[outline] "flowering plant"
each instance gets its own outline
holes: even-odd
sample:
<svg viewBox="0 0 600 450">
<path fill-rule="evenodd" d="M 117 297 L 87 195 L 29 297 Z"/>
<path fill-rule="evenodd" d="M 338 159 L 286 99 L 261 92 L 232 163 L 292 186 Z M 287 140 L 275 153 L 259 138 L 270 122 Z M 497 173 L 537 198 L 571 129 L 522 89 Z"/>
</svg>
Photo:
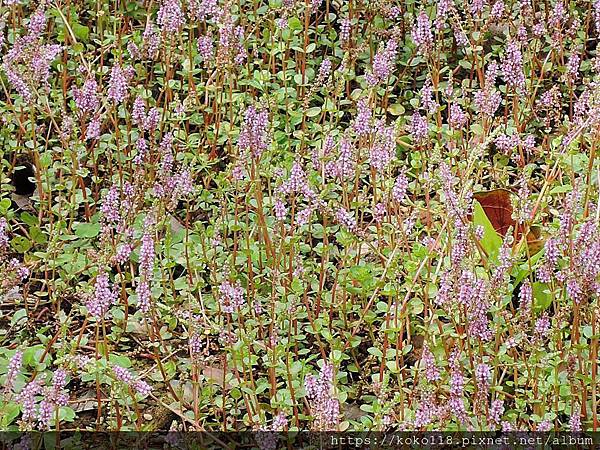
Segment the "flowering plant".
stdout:
<svg viewBox="0 0 600 450">
<path fill-rule="evenodd" d="M 263 448 L 276 448 L 275 431 L 412 430 L 599 430 L 598 358 L 600 273 L 600 227 L 598 141 L 600 134 L 600 2 L 505 0 L 432 1 L 162 0 L 158 2 L 31 2 L 12 0 L 0 4 L 0 139 L 0 381 L 0 429 L 175 430 L 256 430 Z M 489 193 L 500 191 L 511 204 L 495 204 Z M 494 219 L 493 208 L 503 208 L 504 224 Z"/>
</svg>

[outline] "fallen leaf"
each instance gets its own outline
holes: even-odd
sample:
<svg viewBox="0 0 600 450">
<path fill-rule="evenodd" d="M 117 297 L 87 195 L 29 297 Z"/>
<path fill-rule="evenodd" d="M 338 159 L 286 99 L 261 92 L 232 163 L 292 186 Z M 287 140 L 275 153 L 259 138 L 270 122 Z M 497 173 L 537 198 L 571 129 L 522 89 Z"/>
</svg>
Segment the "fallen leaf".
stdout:
<svg viewBox="0 0 600 450">
<path fill-rule="evenodd" d="M 515 227 L 515 222 L 512 216 L 513 211 L 510 197 L 511 195 L 510 191 L 503 189 L 497 189 L 492 191 L 475 193 L 473 197 L 480 203 L 495 230 L 503 237 L 504 237 L 510 227 Z"/>
<path fill-rule="evenodd" d="M 512 229 L 515 234 L 515 243 L 519 243 L 525 226 L 516 223 L 512 216 L 513 212 L 511 197 L 512 193 L 505 189 L 496 189 L 491 191 L 475 193 L 473 196 L 481 205 L 490 222 L 498 234 L 504 238 L 509 229 Z M 533 255 L 540 251 L 544 244 L 545 238 L 543 237 L 541 227 L 537 226 L 531 226 L 528 231 L 526 239 L 529 250 L 529 254 Z"/>
<path fill-rule="evenodd" d="M 221 386 L 223 386 L 225 379 L 226 375 L 223 369 L 216 367 L 205 366 L 202 370 L 202 374 L 210 381 Z M 231 386 L 228 383 L 225 383 L 225 386 L 228 390 Z"/>
</svg>

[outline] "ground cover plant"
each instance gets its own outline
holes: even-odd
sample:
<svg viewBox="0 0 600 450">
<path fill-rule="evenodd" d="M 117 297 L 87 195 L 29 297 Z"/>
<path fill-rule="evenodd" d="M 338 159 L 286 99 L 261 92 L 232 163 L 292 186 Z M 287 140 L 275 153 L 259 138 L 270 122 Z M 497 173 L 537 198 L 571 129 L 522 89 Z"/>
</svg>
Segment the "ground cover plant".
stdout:
<svg viewBox="0 0 600 450">
<path fill-rule="evenodd" d="M 423 2 L 305 0 L 5 1 L 0 5 L 0 154 L 1 158 L 0 233 L 0 428 L 4 430 L 538 430 L 598 430 L 598 360 L 600 268 L 597 143 L 600 132 L 600 2 L 551 0 L 446 0 Z"/>
</svg>

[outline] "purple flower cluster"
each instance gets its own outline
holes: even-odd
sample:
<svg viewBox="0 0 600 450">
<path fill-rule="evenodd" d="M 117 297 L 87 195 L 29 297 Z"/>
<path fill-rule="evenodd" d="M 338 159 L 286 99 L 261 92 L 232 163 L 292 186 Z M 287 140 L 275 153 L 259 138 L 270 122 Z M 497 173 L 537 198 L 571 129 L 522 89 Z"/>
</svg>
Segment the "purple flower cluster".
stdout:
<svg viewBox="0 0 600 450">
<path fill-rule="evenodd" d="M 218 0 L 192 0 L 187 2 L 187 6 L 188 12 L 192 20 L 203 20 L 210 19 L 219 15 L 221 11 L 218 4 Z"/>
<path fill-rule="evenodd" d="M 419 145 L 423 145 L 427 141 L 428 131 L 429 126 L 426 117 L 421 116 L 421 114 L 417 111 L 415 111 L 412 117 L 411 126 L 411 134 L 413 139 L 415 143 Z"/>
<path fill-rule="evenodd" d="M 450 106 L 449 113 L 448 122 L 451 127 L 455 129 L 461 129 L 466 126 L 467 122 L 468 122 L 468 118 L 466 114 L 461 107 L 461 106 L 456 103 L 452 103 Z"/>
<path fill-rule="evenodd" d="M 572 432 L 578 432 L 582 431 L 581 420 L 581 412 L 579 407 L 574 407 L 573 410 L 569 420 L 569 430 Z"/>
<path fill-rule="evenodd" d="M 371 124 L 372 112 L 370 107 L 366 98 L 361 98 L 357 104 L 357 114 L 355 119 L 353 123 L 353 128 L 357 136 L 359 137 L 368 135 L 371 131 Z"/>
<path fill-rule="evenodd" d="M 277 220 L 282 221 L 285 219 L 287 212 L 287 207 L 286 207 L 284 202 L 280 199 L 276 199 L 276 200 L 273 206 L 274 213 Z"/>
<path fill-rule="evenodd" d="M 88 78 L 84 83 L 83 88 L 73 88 L 73 97 L 76 105 L 81 114 L 84 115 L 94 113 L 99 108 L 100 104 L 97 94 L 98 87 L 95 78 Z"/>
<path fill-rule="evenodd" d="M 514 240 L 510 228 L 499 250 L 498 260 L 498 264 L 495 269 L 492 278 L 492 285 L 496 288 L 500 288 L 505 285 L 506 280 L 509 276 L 510 270 L 514 263 L 514 259 L 512 255 L 512 245 Z"/>
<path fill-rule="evenodd" d="M 558 259 L 560 255 L 559 244 L 558 240 L 553 238 L 549 238 L 546 242 L 544 246 L 545 250 L 543 263 L 538 270 L 537 274 L 540 281 L 548 283 L 551 281 Z"/>
<path fill-rule="evenodd" d="M 448 15 L 452 10 L 454 5 L 452 0 L 440 0 L 437 4 L 436 17 L 434 21 L 435 28 L 438 32 L 442 30 L 447 21 Z"/>
<path fill-rule="evenodd" d="M 188 342 L 191 356 L 196 356 L 200 354 L 201 353 L 204 346 L 203 345 L 201 336 L 197 333 L 195 333 L 190 336 Z"/>
<path fill-rule="evenodd" d="M 133 41 L 129 41 L 127 45 L 127 50 L 131 59 L 135 61 L 142 58 L 142 55 L 140 50 L 137 44 Z"/>
<path fill-rule="evenodd" d="M 22 365 L 23 352 L 21 350 L 17 350 L 10 360 L 8 366 L 6 377 L 4 381 L 4 387 L 5 391 L 10 392 L 13 387 Z"/>
<path fill-rule="evenodd" d="M 366 74 L 366 78 L 369 85 L 374 86 L 387 80 L 393 71 L 393 67 L 396 56 L 398 45 L 397 41 L 394 39 L 390 39 L 386 44 L 384 48 L 377 53 L 374 58 L 372 71 Z"/>
<path fill-rule="evenodd" d="M 548 23 L 551 27 L 561 29 L 563 24 L 563 23 L 567 21 L 568 17 L 563 1 L 564 0 L 558 0 L 555 4 L 550 16 Z"/>
<path fill-rule="evenodd" d="M 120 208 L 120 195 L 118 187 L 115 185 L 113 185 L 104 197 L 100 209 L 102 215 L 102 219 L 109 224 L 115 224 L 119 223 L 121 219 Z"/>
<path fill-rule="evenodd" d="M 318 86 L 322 85 L 329 76 L 331 73 L 332 67 L 332 63 L 330 59 L 326 58 L 324 58 L 320 65 L 316 83 Z"/>
<path fill-rule="evenodd" d="M 39 406 L 39 415 L 38 419 L 42 427 L 47 428 L 50 426 L 50 421 L 54 416 L 56 409 L 61 406 L 67 406 L 68 402 L 69 396 L 65 389 L 67 382 L 67 373 L 62 369 L 58 369 L 53 373 L 52 384 L 50 387 L 45 389 L 43 400 L 40 401 Z"/>
<path fill-rule="evenodd" d="M 420 108 L 427 114 L 435 114 L 439 107 L 439 105 L 434 97 L 433 86 L 431 78 L 427 78 L 419 94 L 420 98 Z"/>
<path fill-rule="evenodd" d="M 497 0 L 492 6 L 490 13 L 490 19 L 494 21 L 498 21 L 501 20 L 505 13 L 506 6 L 505 5 L 503 1 L 504 0 Z"/>
<path fill-rule="evenodd" d="M 296 193 L 301 194 L 308 203 L 307 207 L 299 212 L 296 216 L 296 225 L 301 226 L 307 223 L 312 213 L 317 209 L 321 209 L 325 208 L 325 203 L 320 199 L 315 191 L 309 186 L 306 174 L 300 163 L 297 160 L 293 165 L 290 172 L 289 178 L 285 181 L 276 189 L 275 193 L 277 197 L 275 205 L 275 212 L 278 219 L 284 216 L 287 211 L 287 209 L 283 203 L 283 198 L 288 195 Z"/>
<path fill-rule="evenodd" d="M 42 389 L 38 380 L 34 380 L 25 385 L 25 386 L 15 399 L 21 404 L 22 418 L 23 421 L 33 421 L 37 416 L 37 411 L 36 396 L 41 393 Z"/>
<path fill-rule="evenodd" d="M 401 203 L 404 199 L 406 195 L 408 190 L 409 182 L 407 176 L 403 170 L 396 178 L 394 185 L 392 189 L 392 198 L 397 202 Z"/>
<path fill-rule="evenodd" d="M 218 29 L 219 39 L 217 63 L 220 64 L 230 61 L 239 66 L 244 64 L 247 58 L 247 51 L 244 46 L 245 36 L 244 28 L 241 25 L 235 26 L 233 17 L 229 11 L 225 11 L 219 18 L 220 25 Z"/>
<path fill-rule="evenodd" d="M 5 55 L 3 59 L 2 68 L 9 82 L 23 98 L 27 102 L 32 102 L 35 91 L 41 87 L 46 87 L 51 63 L 62 49 L 60 45 L 52 44 L 42 45 L 42 34 L 46 24 L 46 17 L 44 7 L 40 6 L 31 16 L 27 34 L 16 38 L 12 47 Z"/>
<path fill-rule="evenodd" d="M 387 213 L 387 210 L 385 204 L 381 202 L 379 202 L 374 206 L 373 211 L 373 217 L 376 222 L 379 223 L 383 222 Z"/>
<path fill-rule="evenodd" d="M 134 164 L 140 166 L 146 159 L 148 152 L 148 142 L 142 136 L 136 141 L 136 146 L 137 152 L 133 160 Z"/>
<path fill-rule="evenodd" d="M 474 103 L 475 109 L 484 115 L 490 117 L 494 116 L 495 113 L 499 107 L 502 99 L 500 93 L 495 89 L 495 84 L 498 72 L 498 66 L 496 62 L 491 62 L 487 68 L 485 76 L 485 84 L 481 90 L 474 93 Z"/>
<path fill-rule="evenodd" d="M 149 232 L 145 232 L 142 238 L 142 244 L 140 250 L 139 260 L 139 264 L 140 270 L 147 274 L 152 273 L 154 266 L 155 253 L 154 244 L 154 240 L 152 236 Z"/>
<path fill-rule="evenodd" d="M 115 261 L 119 264 L 125 264 L 129 259 L 133 249 L 130 243 L 122 243 L 118 248 L 115 257 Z"/>
<path fill-rule="evenodd" d="M 16 258 L 12 258 L 8 261 L 7 268 L 9 273 L 13 273 L 16 277 L 18 283 L 22 281 L 29 276 L 30 273 L 28 268 L 23 264 Z"/>
<path fill-rule="evenodd" d="M 449 360 L 450 374 L 450 389 L 448 403 L 448 408 L 457 418 L 461 423 L 465 423 L 467 419 L 466 409 L 464 402 L 464 393 L 465 379 L 461 369 L 460 368 L 460 353 L 458 349 L 455 349 L 450 356 Z"/>
<path fill-rule="evenodd" d="M 544 339 L 548 336 L 551 326 L 550 320 L 548 315 L 545 311 L 541 317 L 537 319 L 535 324 L 534 331 L 534 342 L 538 342 Z"/>
<path fill-rule="evenodd" d="M 356 161 L 354 155 L 354 147 L 351 140 L 347 137 L 343 137 L 340 141 L 339 148 L 339 152 L 337 160 L 331 162 L 328 166 L 328 173 L 343 180 L 348 178 L 355 173 Z"/>
<path fill-rule="evenodd" d="M 99 117 L 95 117 L 88 123 L 86 131 L 86 140 L 94 140 L 99 138 L 101 129 L 101 121 Z"/>
<path fill-rule="evenodd" d="M 146 111 L 146 106 L 144 101 L 139 95 L 135 100 L 132 109 L 132 118 L 134 122 L 141 130 L 153 133 L 157 128 L 160 118 L 160 113 L 158 109 L 154 107 L 147 112 Z"/>
<path fill-rule="evenodd" d="M 465 307 L 467 311 L 468 329 L 470 335 L 484 341 L 489 341 L 493 334 L 489 327 L 489 323 L 488 314 L 490 305 L 489 290 L 485 281 L 477 278 L 473 272 L 464 269 L 456 281 L 451 282 L 451 277 L 446 278 L 444 288 L 448 292 L 442 292 L 446 298 L 453 294 L 457 304 Z"/>
<path fill-rule="evenodd" d="M 581 59 L 578 54 L 573 54 L 568 61 L 566 67 L 566 71 L 565 75 L 568 80 L 572 82 L 577 80 L 579 77 L 579 70 Z"/>
<path fill-rule="evenodd" d="M 206 35 L 198 38 L 197 44 L 197 48 L 199 53 L 202 58 L 205 65 L 214 58 L 215 49 L 214 46 L 214 41 L 212 36 Z"/>
<path fill-rule="evenodd" d="M 500 134 L 494 141 L 495 146 L 502 152 L 505 154 L 510 155 L 515 148 L 519 145 L 520 141 L 518 135 L 513 135 L 509 136 L 505 134 Z"/>
<path fill-rule="evenodd" d="M 299 161 L 293 163 L 288 180 L 280 186 L 279 192 L 288 194 L 296 192 L 297 193 L 302 193 L 310 195 L 311 190 L 308 184 L 306 174 Z"/>
<path fill-rule="evenodd" d="M 94 293 L 87 298 L 86 307 L 90 315 L 91 315 L 98 320 L 103 319 L 110 308 L 117 300 L 117 294 L 111 285 L 108 274 L 102 271 L 96 278 L 94 286 Z"/>
<path fill-rule="evenodd" d="M 417 408 L 415 413 L 415 417 L 412 423 L 414 429 L 418 430 L 432 423 L 436 416 L 441 412 L 441 408 L 436 405 L 433 400 L 432 395 L 424 395 L 419 404 Z"/>
<path fill-rule="evenodd" d="M 48 429 L 51 421 L 55 416 L 56 409 L 62 406 L 68 406 L 69 395 L 65 388 L 67 384 L 67 373 L 62 369 L 58 369 L 53 373 L 52 382 L 50 386 L 42 387 L 37 379 L 30 382 L 21 390 L 16 399 L 21 404 L 22 416 L 22 420 L 31 423 L 36 420 L 41 428 Z M 41 399 L 37 399 L 37 395 L 41 395 Z"/>
<path fill-rule="evenodd" d="M 113 370 L 114 376 L 120 381 L 125 384 L 135 392 L 140 395 L 144 397 L 148 396 L 152 390 L 151 386 L 147 382 L 138 379 L 136 380 L 132 373 L 127 369 L 117 365 L 113 365 Z"/>
<path fill-rule="evenodd" d="M 9 237 L 7 231 L 8 227 L 8 223 L 6 219 L 7 218 L 2 217 L 1 219 L 0 217 L 0 251 L 4 250 L 8 247 L 9 243 Z"/>
<path fill-rule="evenodd" d="M 452 27 L 452 30 L 454 34 L 454 38 L 456 42 L 459 47 L 467 47 L 470 43 L 468 36 L 466 34 L 461 27 L 459 23 L 454 23 Z"/>
<path fill-rule="evenodd" d="M 193 191 L 193 179 L 190 170 L 186 168 L 181 168 L 177 171 L 174 170 L 173 141 L 173 137 L 171 133 L 167 133 L 163 138 L 160 146 L 161 148 L 162 156 L 157 179 L 153 187 L 153 193 L 155 197 L 166 200 L 167 209 L 172 210 L 175 208 L 179 199 L 188 195 Z M 145 152 L 138 158 L 142 160 L 145 154 Z"/>
<path fill-rule="evenodd" d="M 424 345 L 422 354 L 421 359 L 421 368 L 425 370 L 425 376 L 428 382 L 432 382 L 440 379 L 440 373 L 435 363 L 435 358 L 433 354 L 427 345 Z"/>
<path fill-rule="evenodd" d="M 449 166 L 445 163 L 441 163 L 439 170 L 439 176 L 442 182 L 442 189 L 444 196 L 444 203 L 450 217 L 458 224 L 468 213 L 468 208 L 472 205 L 468 204 L 466 208 L 462 203 L 460 198 L 455 191 L 455 186 L 458 180 L 452 173 Z"/>
<path fill-rule="evenodd" d="M 268 111 L 263 109 L 257 110 L 253 105 L 247 108 L 238 140 L 238 146 L 242 152 L 250 152 L 253 157 L 259 158 L 264 151 L 268 148 L 270 141 L 269 130 Z"/>
<path fill-rule="evenodd" d="M 476 366 L 475 375 L 477 386 L 481 395 L 487 395 L 489 388 L 490 381 L 492 376 L 490 366 L 484 363 L 481 363 Z"/>
<path fill-rule="evenodd" d="M 377 172 L 382 173 L 384 171 L 395 156 L 396 145 L 395 140 L 396 134 L 394 125 L 386 126 L 382 119 L 376 122 L 373 128 L 374 134 L 374 141 L 371 146 L 370 150 L 369 159 L 370 164 Z"/>
<path fill-rule="evenodd" d="M 219 287 L 219 301 L 223 312 L 231 314 L 243 306 L 245 302 L 244 292 L 239 281 L 235 285 L 226 280 Z"/>
<path fill-rule="evenodd" d="M 143 37 L 143 53 L 147 58 L 152 60 L 157 58 L 160 49 L 161 39 L 160 35 L 151 22 L 148 22 L 142 37 Z"/>
<path fill-rule="evenodd" d="M 157 18 L 157 22 L 164 33 L 175 33 L 184 25 L 184 15 L 179 0 L 164 0 L 158 12 Z"/>
<path fill-rule="evenodd" d="M 430 19 L 424 10 L 421 10 L 417 17 L 411 33 L 412 38 L 420 54 L 427 55 L 433 47 L 433 36 Z"/>
<path fill-rule="evenodd" d="M 115 64 L 112 68 L 110 78 L 108 83 L 107 98 L 117 104 L 123 102 L 127 98 L 128 94 L 130 73 L 122 68 L 120 64 Z"/>
<path fill-rule="evenodd" d="M 440 282 L 439 286 L 438 293 L 434 300 L 436 305 L 441 306 L 448 304 L 451 300 L 451 296 L 453 293 L 453 274 L 450 270 L 446 270 L 441 274 L 440 278 Z"/>
<path fill-rule="evenodd" d="M 500 424 L 502 415 L 503 415 L 505 409 L 504 406 L 504 402 L 498 399 L 497 400 L 493 400 L 489 408 L 488 415 L 488 420 L 490 424 L 497 426 Z M 537 430 L 540 431 L 542 430 Z"/>
<path fill-rule="evenodd" d="M 592 11 L 594 23 L 596 31 L 597 34 L 600 35 L 600 0 L 596 0 L 593 2 L 593 6 Z"/>
<path fill-rule="evenodd" d="M 553 427 L 553 425 L 551 421 L 549 420 L 542 420 L 537 427 L 536 431 L 541 432 L 547 432 L 552 431 Z"/>
<path fill-rule="evenodd" d="M 346 18 L 347 19 L 342 19 L 340 26 L 340 40 L 343 42 L 348 42 L 350 38 L 351 32 L 351 20 Z"/>
<path fill-rule="evenodd" d="M 481 14 L 484 8 L 484 6 L 487 2 L 487 0 L 472 0 L 470 4 L 470 10 L 471 14 L 476 15 L 477 15 Z"/>
<path fill-rule="evenodd" d="M 140 250 L 139 259 L 139 281 L 136 289 L 136 293 L 138 297 L 138 305 L 142 313 L 146 313 L 150 310 L 151 304 L 151 295 L 150 286 L 153 276 L 155 257 L 154 236 L 148 231 L 143 234 Z"/>
<path fill-rule="evenodd" d="M 506 49 L 502 64 L 502 70 L 504 79 L 509 87 L 514 89 L 518 92 L 524 92 L 526 88 L 522 54 L 516 42 L 509 42 Z"/>
<path fill-rule="evenodd" d="M 280 413 L 276 416 L 275 416 L 272 424 L 271 426 L 271 430 L 280 432 L 284 430 L 288 425 L 288 421 L 284 413 L 282 412 L 278 412 Z"/>
<path fill-rule="evenodd" d="M 287 427 L 288 423 L 285 413 L 281 412 L 273 419 L 271 426 L 261 426 L 255 435 L 258 444 L 261 450 L 274 450 L 278 448 L 279 435 L 275 432 L 281 432 Z"/>
<path fill-rule="evenodd" d="M 573 199 L 567 203 L 565 212 L 561 215 L 561 224 L 558 238 L 551 238 L 546 241 L 544 259 L 537 273 L 539 280 L 548 283 L 554 279 L 563 284 L 568 297 L 578 304 L 600 294 L 600 227 L 593 220 L 585 222 L 579 226 L 573 240 L 570 237 L 575 226 L 573 215 L 577 195 L 572 195 Z M 561 257 L 569 263 L 561 269 L 557 271 Z"/>
<path fill-rule="evenodd" d="M 311 411 L 316 420 L 317 431 L 334 431 L 339 423 L 339 401 L 333 395 L 333 366 L 325 363 L 320 372 L 318 377 L 311 375 L 306 376 L 304 384 Z"/>
<path fill-rule="evenodd" d="M 357 221 L 354 215 L 344 208 L 343 207 L 339 207 L 336 213 L 336 220 L 342 225 L 346 227 L 349 231 L 354 232 L 358 231 Z"/>
<path fill-rule="evenodd" d="M 521 286 L 519 293 L 519 302 L 520 314 L 526 321 L 530 316 L 533 299 L 533 291 L 532 286 L 529 280 L 525 280 Z"/>
</svg>

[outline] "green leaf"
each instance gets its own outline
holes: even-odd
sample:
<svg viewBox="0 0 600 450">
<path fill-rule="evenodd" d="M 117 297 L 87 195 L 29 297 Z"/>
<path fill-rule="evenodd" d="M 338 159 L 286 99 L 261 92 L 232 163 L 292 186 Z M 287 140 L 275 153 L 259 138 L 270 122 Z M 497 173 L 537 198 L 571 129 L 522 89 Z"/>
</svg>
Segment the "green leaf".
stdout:
<svg viewBox="0 0 600 450">
<path fill-rule="evenodd" d="M 47 236 L 41 231 L 39 227 L 35 226 L 30 228 L 29 233 L 34 242 L 38 243 L 39 244 L 43 244 L 47 242 Z"/>
<path fill-rule="evenodd" d="M 474 201 L 474 208 L 473 221 L 476 226 L 482 226 L 484 231 L 483 237 L 480 242 L 483 248 L 491 258 L 495 258 L 503 242 L 503 240 L 493 227 L 481 205 L 478 201 Z"/>
<path fill-rule="evenodd" d="M 52 153 L 50 152 L 45 152 L 40 155 L 39 162 L 40 160 L 40 166 L 43 168 L 48 168 L 52 163 L 53 158 L 52 157 Z"/>
<path fill-rule="evenodd" d="M 43 436 L 44 448 L 48 449 L 53 448 L 57 448 L 57 437 L 55 433 L 43 433 Z"/>
<path fill-rule="evenodd" d="M 393 115 L 398 116 L 404 114 L 405 110 L 404 106 L 402 104 L 396 103 L 398 104 L 393 104 L 388 107 L 388 112 Z"/>
<path fill-rule="evenodd" d="M 35 216 L 27 212 L 23 212 L 21 215 L 21 220 L 26 224 L 30 226 L 33 226 L 38 225 L 38 218 Z"/>
<path fill-rule="evenodd" d="M 74 224 L 75 234 L 79 237 L 86 238 L 90 238 L 95 237 L 99 234 L 100 230 L 100 224 L 96 223 L 80 223 L 75 225 Z"/>
<path fill-rule="evenodd" d="M 0 201 L 0 215 L 5 216 L 8 211 L 11 205 L 11 203 L 10 199 L 6 198 L 5 198 Z"/>
<path fill-rule="evenodd" d="M 80 24 L 76 22 L 70 25 L 74 34 L 77 39 L 82 41 L 87 42 L 89 37 L 89 27 Z"/>
<path fill-rule="evenodd" d="M 23 356 L 22 358 L 23 366 L 28 367 L 37 367 L 39 361 L 41 357 L 45 350 L 45 347 L 42 345 L 38 345 L 27 348 L 23 352 Z"/>
<path fill-rule="evenodd" d="M 354 266 L 350 268 L 350 275 L 352 280 L 357 282 L 363 285 L 372 283 L 373 277 L 371 270 L 371 266 L 367 265 L 363 265 L 359 266 Z"/>
<path fill-rule="evenodd" d="M 132 366 L 131 361 L 128 357 L 119 355 L 113 353 L 109 355 L 109 361 L 112 363 L 124 368 L 128 368 Z"/>
<path fill-rule="evenodd" d="M 16 236 L 12 239 L 11 243 L 14 250 L 20 253 L 24 253 L 28 251 L 31 247 L 32 245 L 31 243 L 26 237 L 22 236 Z"/>
<path fill-rule="evenodd" d="M 395 360 L 391 360 L 386 362 L 386 366 L 391 373 L 395 374 L 400 372 L 397 362 Z"/>
<path fill-rule="evenodd" d="M 552 302 L 552 297 L 546 283 L 538 282 L 533 282 L 532 286 L 534 301 L 534 309 L 537 311 L 542 311 L 548 308 Z"/>
<path fill-rule="evenodd" d="M 336 362 L 340 362 L 342 359 L 342 352 L 339 350 L 333 350 L 332 354 L 333 358 L 331 359 Z"/>
<path fill-rule="evenodd" d="M 19 415 L 20 409 L 19 405 L 13 402 L 3 403 L 5 402 L 0 402 L 0 410 L 2 411 L 1 416 L 2 420 L 0 422 L 2 429 L 6 430 L 6 429 L 16 418 Z"/>
<path fill-rule="evenodd" d="M 321 108 L 319 107 L 310 107 L 306 112 L 306 116 L 309 117 L 314 117 L 320 114 L 321 112 Z"/>
<path fill-rule="evenodd" d="M 288 22 L 288 27 L 293 31 L 297 31 L 303 29 L 303 26 L 301 21 L 296 17 L 292 17 Z"/>
<path fill-rule="evenodd" d="M 571 192 L 573 189 L 571 185 L 565 184 L 567 185 L 563 185 L 557 186 L 555 187 L 550 190 L 549 194 L 554 195 L 552 194 L 557 194 Z"/>
<path fill-rule="evenodd" d="M 374 347 L 371 347 L 367 349 L 368 353 L 369 353 L 379 358 L 383 358 L 383 353 L 378 348 Z"/>
</svg>

